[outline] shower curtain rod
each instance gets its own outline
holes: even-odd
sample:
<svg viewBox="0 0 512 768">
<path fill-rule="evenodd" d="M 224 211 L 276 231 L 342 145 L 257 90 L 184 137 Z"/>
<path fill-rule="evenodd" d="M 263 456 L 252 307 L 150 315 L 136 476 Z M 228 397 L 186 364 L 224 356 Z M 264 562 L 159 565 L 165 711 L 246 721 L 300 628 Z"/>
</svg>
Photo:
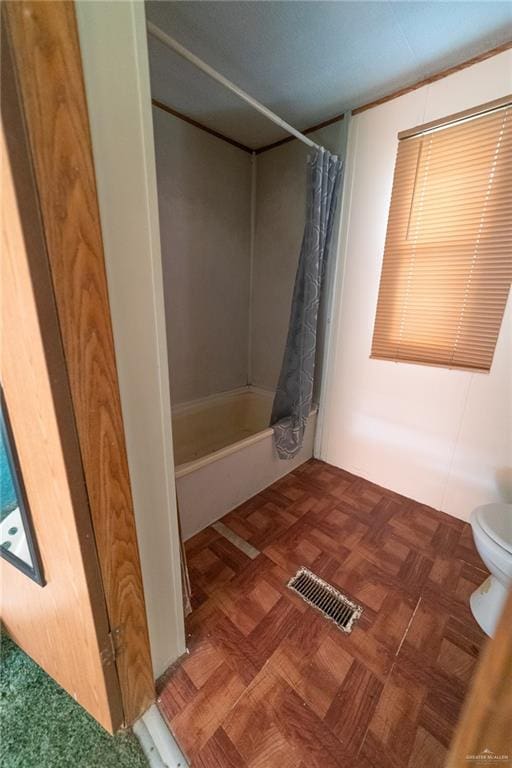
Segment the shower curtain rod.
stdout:
<svg viewBox="0 0 512 768">
<path fill-rule="evenodd" d="M 179 55 L 196 66 L 211 78 L 215 80 L 234 93 L 239 97 L 273 122 L 310 147 L 320 149 L 324 149 L 286 122 L 273 112 L 214 69 L 182 45 L 175 39 L 168 35 L 152 22 L 148 20 L 147 25 L 147 32 Z"/>
</svg>

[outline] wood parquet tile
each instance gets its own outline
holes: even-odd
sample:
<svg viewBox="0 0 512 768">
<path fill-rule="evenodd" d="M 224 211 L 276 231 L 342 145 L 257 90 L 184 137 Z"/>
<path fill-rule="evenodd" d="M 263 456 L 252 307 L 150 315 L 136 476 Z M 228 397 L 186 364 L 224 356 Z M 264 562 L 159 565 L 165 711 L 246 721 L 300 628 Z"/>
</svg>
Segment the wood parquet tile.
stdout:
<svg viewBox="0 0 512 768">
<path fill-rule="evenodd" d="M 441 768 L 485 637 L 471 615 L 468 601 L 471 593 L 487 574 L 474 548 L 468 524 L 313 459 L 223 518 L 222 522 L 262 552 L 253 561 L 210 527 L 195 536 L 186 545 L 193 592 L 193 612 L 187 621 L 189 654 L 170 670 L 159 683 L 159 707 L 193 768 Z M 286 588 L 286 582 L 304 564 L 363 606 L 363 614 L 350 635 L 345 635 Z"/>
</svg>

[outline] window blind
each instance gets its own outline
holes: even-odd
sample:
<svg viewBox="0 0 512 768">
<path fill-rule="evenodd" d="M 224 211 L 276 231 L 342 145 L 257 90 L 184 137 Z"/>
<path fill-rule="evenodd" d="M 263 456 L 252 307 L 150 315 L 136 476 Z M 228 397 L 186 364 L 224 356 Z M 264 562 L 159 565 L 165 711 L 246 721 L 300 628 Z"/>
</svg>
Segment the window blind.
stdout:
<svg viewBox="0 0 512 768">
<path fill-rule="evenodd" d="M 482 371 L 490 370 L 512 277 L 512 107 L 510 103 L 497 109 L 441 127 L 436 127 L 399 140 L 371 352 L 371 357 Z"/>
</svg>

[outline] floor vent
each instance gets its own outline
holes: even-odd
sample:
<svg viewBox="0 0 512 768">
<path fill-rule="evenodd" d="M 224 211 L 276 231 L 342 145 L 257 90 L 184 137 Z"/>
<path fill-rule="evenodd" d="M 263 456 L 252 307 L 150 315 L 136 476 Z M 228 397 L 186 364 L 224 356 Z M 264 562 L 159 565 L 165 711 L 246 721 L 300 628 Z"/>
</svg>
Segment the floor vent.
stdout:
<svg viewBox="0 0 512 768">
<path fill-rule="evenodd" d="M 288 583 L 288 587 L 301 596 L 304 601 L 321 612 L 327 618 L 334 622 L 342 631 L 347 633 L 351 632 L 354 623 L 361 615 L 363 608 L 351 601 L 332 586 L 314 574 L 306 568 L 302 567 Z"/>
</svg>

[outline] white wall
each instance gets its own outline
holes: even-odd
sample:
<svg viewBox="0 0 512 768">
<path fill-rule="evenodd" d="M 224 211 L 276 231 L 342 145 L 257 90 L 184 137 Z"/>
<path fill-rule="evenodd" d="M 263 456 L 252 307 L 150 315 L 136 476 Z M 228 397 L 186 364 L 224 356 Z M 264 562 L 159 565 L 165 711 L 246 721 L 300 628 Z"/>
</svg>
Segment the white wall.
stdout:
<svg viewBox="0 0 512 768">
<path fill-rule="evenodd" d="M 512 421 L 512 310 L 510 296 L 490 375 L 369 359 L 397 144 L 397 132 L 503 96 L 512 91 L 512 51 L 507 52 L 353 117 L 350 128 L 346 188 L 347 213 L 342 234 L 336 301 L 338 309 L 331 342 L 331 353 L 322 418 L 323 429 L 320 456 L 327 461 L 429 505 L 466 520 L 475 505 L 501 499 L 512 499 Z"/>
<path fill-rule="evenodd" d="M 269 389 L 275 389 L 281 366 L 288 328 L 291 302 L 304 226 L 306 198 L 306 160 L 310 149 L 299 141 L 293 141 L 257 156 L 256 185 L 256 212 L 253 263 L 251 335 L 251 383 Z M 345 135 L 345 125 L 343 120 L 311 134 L 312 139 L 332 151 L 344 155 Z"/>
<path fill-rule="evenodd" d="M 171 388 L 173 403 L 180 403 L 247 385 L 247 334 L 248 330 L 251 164 L 251 155 L 212 136 L 157 108 L 153 108 L 162 255 L 169 350 Z"/>
<path fill-rule="evenodd" d="M 154 675 L 158 676 L 185 651 L 185 646 L 173 456 L 166 339 L 151 110 L 144 4 L 140 2 L 90 2 L 82 0 L 76 4 L 79 33 L 89 112 L 122 408 L 141 562 Z"/>
</svg>

